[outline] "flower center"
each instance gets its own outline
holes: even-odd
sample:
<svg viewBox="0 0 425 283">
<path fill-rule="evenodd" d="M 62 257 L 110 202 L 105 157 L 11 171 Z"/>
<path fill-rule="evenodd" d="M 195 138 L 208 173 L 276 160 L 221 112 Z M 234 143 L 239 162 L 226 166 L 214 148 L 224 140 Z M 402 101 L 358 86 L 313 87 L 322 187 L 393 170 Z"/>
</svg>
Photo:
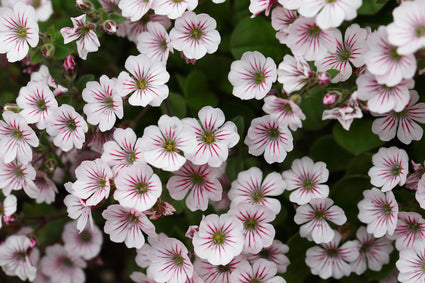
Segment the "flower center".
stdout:
<svg viewBox="0 0 425 283">
<path fill-rule="evenodd" d="M 338 256 L 338 250 L 336 249 L 327 249 L 327 251 L 326 251 L 328 256 L 330 257 L 334 257 Z"/>
<path fill-rule="evenodd" d="M 367 253 L 367 252 L 371 246 L 371 244 L 369 243 L 364 243 L 361 248 L 361 250 L 363 253 Z"/>
<path fill-rule="evenodd" d="M 251 283 L 261 283 L 261 281 L 255 278 L 253 279 L 252 279 L 248 282 Z"/>
<path fill-rule="evenodd" d="M 399 112 L 394 112 L 394 115 L 397 116 L 395 117 L 399 119 L 406 116 L 407 114 L 407 110 L 406 108 L 401 111 Z"/>
<path fill-rule="evenodd" d="M 310 26 L 307 31 L 311 37 L 317 37 L 321 34 L 321 30 L 318 26 L 314 25 L 312 26 Z"/>
<path fill-rule="evenodd" d="M 190 178 L 191 178 L 191 182 L 196 185 L 202 185 L 204 182 L 204 178 L 201 174 L 196 172 L 197 173 L 193 173 Z"/>
<path fill-rule="evenodd" d="M 77 127 L 76 122 L 72 119 L 71 119 L 67 121 L 67 125 L 68 129 L 73 130 L 71 131 L 75 131 Z"/>
<path fill-rule="evenodd" d="M 21 178 L 24 178 L 25 176 L 24 172 L 23 171 L 20 167 L 16 167 L 15 170 L 17 176 Z"/>
<path fill-rule="evenodd" d="M 419 231 L 421 227 L 419 223 L 412 222 L 408 224 L 408 228 L 410 231 L 417 232 Z"/>
<path fill-rule="evenodd" d="M 41 5 L 41 0 L 33 0 L 32 2 L 32 6 L 36 9 L 40 7 Z"/>
<path fill-rule="evenodd" d="M 393 177 L 394 176 L 398 176 L 400 173 L 402 169 L 403 168 L 399 165 L 394 165 L 391 170 L 392 170 Z"/>
<path fill-rule="evenodd" d="M 303 184 L 303 188 L 309 191 L 311 191 L 313 188 L 315 184 L 313 183 L 311 179 L 306 179 L 308 180 L 304 180 Z"/>
<path fill-rule="evenodd" d="M 108 108 L 113 109 L 114 107 L 114 102 L 112 98 L 111 97 L 107 97 L 109 98 L 106 98 L 104 102 Z"/>
<path fill-rule="evenodd" d="M 180 3 L 184 0 L 172 0 L 172 2 L 176 3 Z"/>
<path fill-rule="evenodd" d="M 416 36 L 419 37 L 423 37 L 425 34 L 425 25 L 422 25 L 418 27 L 415 30 Z"/>
<path fill-rule="evenodd" d="M 160 48 L 165 51 L 167 48 L 167 43 L 165 39 L 163 40 L 162 40 L 160 44 Z"/>
<path fill-rule="evenodd" d="M 264 196 L 263 192 L 260 190 L 256 190 L 258 191 L 254 191 L 251 195 L 251 198 L 254 203 L 259 203 L 263 200 Z"/>
<path fill-rule="evenodd" d="M 340 54 L 339 52 L 338 56 L 341 62 L 342 61 L 348 61 L 351 56 L 351 51 L 345 48 L 344 49 Z"/>
<path fill-rule="evenodd" d="M 421 266 L 422 271 L 425 273 L 425 261 L 424 261 Z"/>
<path fill-rule="evenodd" d="M 217 245 L 221 245 L 224 244 L 226 237 L 226 236 L 222 231 L 218 231 L 213 235 L 212 240 L 213 244 Z"/>
<path fill-rule="evenodd" d="M 316 212 L 315 210 L 314 217 L 319 220 L 324 219 L 325 219 L 325 211 L 321 210 L 317 210 Z"/>
<path fill-rule="evenodd" d="M 139 194 L 143 194 L 147 193 L 148 189 L 148 185 L 145 183 L 138 183 L 135 188 L 135 191 Z"/>
<path fill-rule="evenodd" d="M 12 135 L 18 139 L 19 139 L 19 140 L 23 138 L 23 133 L 17 129 L 15 129 Z"/>
<path fill-rule="evenodd" d="M 264 81 L 266 77 L 264 73 L 265 72 L 259 72 L 254 74 L 254 78 L 253 78 L 256 85 L 259 85 L 264 82 Z"/>
<path fill-rule="evenodd" d="M 138 89 L 143 90 L 147 89 L 149 84 L 147 80 L 144 78 L 142 78 L 136 81 L 136 85 Z"/>
<path fill-rule="evenodd" d="M 202 140 L 205 144 L 210 145 L 215 142 L 215 136 L 213 132 L 209 131 L 206 131 L 203 133 Z"/>
<path fill-rule="evenodd" d="M 69 258 L 65 257 L 64 257 L 62 261 L 63 265 L 69 268 L 73 267 L 73 263 Z"/>
<path fill-rule="evenodd" d="M 102 178 L 102 179 L 98 181 L 98 186 L 102 188 L 105 188 L 106 184 L 106 180 Z"/>
<path fill-rule="evenodd" d="M 193 28 L 190 32 L 190 37 L 193 39 L 198 40 L 202 37 L 203 33 L 199 28 Z"/>
<path fill-rule="evenodd" d="M 390 205 L 388 204 L 384 204 L 382 207 L 382 211 L 386 216 L 390 216 L 392 214 L 392 210 Z"/>
<path fill-rule="evenodd" d="M 246 220 L 245 219 L 244 225 L 246 230 L 255 230 L 258 225 L 258 223 L 256 219 L 254 218 L 250 218 Z"/>
<path fill-rule="evenodd" d="M 402 58 L 402 56 L 397 53 L 397 47 L 395 47 L 391 49 L 389 53 L 392 60 L 397 61 L 397 62 L 401 60 Z"/>
<path fill-rule="evenodd" d="M 16 255 L 16 256 L 19 261 L 26 261 L 26 253 L 24 252 L 18 252 Z"/>
<path fill-rule="evenodd" d="M 260 258 L 268 259 L 270 256 L 270 251 L 266 249 L 263 249 L 263 250 L 258 253 L 260 254 L 258 254 Z"/>
<path fill-rule="evenodd" d="M 130 152 L 127 152 L 126 159 L 126 160 L 128 164 L 132 164 L 134 163 L 136 159 L 136 155 L 134 151 Z"/>
<path fill-rule="evenodd" d="M 91 241 L 91 237 L 92 238 L 90 233 L 86 231 L 84 231 L 79 235 L 82 242 L 85 243 L 89 243 Z"/>
<path fill-rule="evenodd" d="M 15 32 L 18 38 L 21 39 L 26 39 L 27 37 L 27 28 L 25 26 L 21 26 L 22 25 L 18 26 L 18 27 Z"/>
<path fill-rule="evenodd" d="M 41 112 L 42 111 L 48 110 L 47 109 L 46 103 L 44 99 L 40 99 L 37 103 L 37 106 Z"/>
<path fill-rule="evenodd" d="M 337 0 L 326 0 L 326 3 L 333 3 L 337 2 Z"/>
<path fill-rule="evenodd" d="M 175 141 L 171 140 L 166 140 L 163 144 L 163 148 L 168 152 L 175 152 L 176 150 L 176 145 Z"/>
<path fill-rule="evenodd" d="M 277 139 L 280 135 L 280 133 L 278 129 L 274 128 L 271 128 L 267 130 L 267 135 L 272 139 Z"/>
<path fill-rule="evenodd" d="M 231 271 L 231 267 L 230 264 L 226 264 L 228 265 L 219 265 L 217 268 L 218 272 L 221 273 L 229 272 Z"/>
<path fill-rule="evenodd" d="M 136 216 L 130 213 L 129 213 L 127 217 L 128 221 L 131 223 L 137 223 L 139 222 L 139 218 Z"/>
<path fill-rule="evenodd" d="M 179 254 L 175 253 L 172 258 L 172 259 L 174 262 L 176 266 L 183 266 L 184 262 L 184 261 L 183 257 Z"/>
</svg>

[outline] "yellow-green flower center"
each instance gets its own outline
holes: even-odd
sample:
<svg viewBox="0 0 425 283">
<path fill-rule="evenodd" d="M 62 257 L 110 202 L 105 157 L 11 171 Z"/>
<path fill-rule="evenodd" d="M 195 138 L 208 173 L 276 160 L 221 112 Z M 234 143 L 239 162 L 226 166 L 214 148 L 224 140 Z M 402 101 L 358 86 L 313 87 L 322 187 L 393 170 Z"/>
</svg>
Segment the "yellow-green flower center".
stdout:
<svg viewBox="0 0 425 283">
<path fill-rule="evenodd" d="M 21 39 L 26 39 L 27 37 L 27 28 L 24 26 L 18 26 L 18 27 L 15 32 L 18 38 Z"/>
<path fill-rule="evenodd" d="M 163 148 L 168 152 L 175 152 L 177 150 L 175 141 L 171 140 L 165 140 L 163 144 Z"/>
<path fill-rule="evenodd" d="M 212 240 L 213 244 L 217 245 L 221 245 L 224 244 L 226 237 L 226 236 L 222 231 L 218 231 L 213 235 Z"/>
<path fill-rule="evenodd" d="M 198 40 L 202 37 L 203 33 L 199 28 L 193 28 L 190 32 L 190 37 L 193 39 Z"/>
<path fill-rule="evenodd" d="M 213 132 L 209 131 L 206 131 L 203 133 L 202 140 L 205 144 L 210 145 L 215 142 L 215 136 Z"/>
<path fill-rule="evenodd" d="M 135 191 L 139 194 L 143 194 L 147 193 L 148 189 L 148 185 L 145 183 L 138 183 L 135 188 Z"/>
<path fill-rule="evenodd" d="M 254 81 L 256 85 L 259 85 L 264 82 L 264 81 L 266 77 L 264 73 L 265 72 L 259 72 L 254 74 Z"/>
<path fill-rule="evenodd" d="M 136 81 L 136 85 L 138 89 L 143 90 L 147 89 L 149 85 L 149 82 L 145 79 L 147 78 L 142 78 Z"/>
</svg>

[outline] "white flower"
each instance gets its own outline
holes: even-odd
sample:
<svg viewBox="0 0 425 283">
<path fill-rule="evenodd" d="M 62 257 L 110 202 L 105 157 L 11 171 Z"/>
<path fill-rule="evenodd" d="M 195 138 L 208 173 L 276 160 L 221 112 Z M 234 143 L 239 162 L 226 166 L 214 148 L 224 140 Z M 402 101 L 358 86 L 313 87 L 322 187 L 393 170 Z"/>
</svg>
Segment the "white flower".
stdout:
<svg viewBox="0 0 425 283">
<path fill-rule="evenodd" d="M 86 260 L 92 259 L 98 255 L 101 249 L 103 241 L 103 234 L 101 230 L 94 224 L 89 230 L 86 226 L 85 230 L 79 231 L 77 227 L 77 221 L 73 221 L 66 224 L 63 230 L 62 234 L 62 238 L 64 242 L 65 248 L 68 252 L 76 255 L 81 257 Z"/>
<path fill-rule="evenodd" d="M 329 172 L 324 162 L 313 163 L 312 159 L 308 157 L 302 157 L 304 158 L 294 160 L 291 166 L 291 170 L 284 171 L 282 174 L 283 178 L 287 185 L 287 190 L 296 190 L 290 194 L 290 201 L 301 205 L 309 203 L 314 198 L 326 198 L 329 194 L 329 189 L 328 185 L 322 184 L 328 180 Z"/>
<path fill-rule="evenodd" d="M 155 14 L 161 15 L 165 15 L 169 18 L 172 19 L 176 19 L 182 16 L 185 11 L 186 10 L 191 11 L 196 8 L 198 4 L 198 0 L 155 0 L 154 8 Z"/>
<path fill-rule="evenodd" d="M 93 227 L 94 226 L 91 211 L 92 207 L 88 206 L 87 205 L 85 201 L 71 194 L 67 195 L 64 199 L 64 204 L 66 205 L 67 209 L 68 216 L 72 219 L 78 219 L 77 222 L 77 228 L 81 233 L 85 228 L 88 222 L 89 222 L 91 227 Z M 65 183 L 65 187 L 67 187 L 66 185 Z"/>
<path fill-rule="evenodd" d="M 213 18 L 206 14 L 201 14 L 197 15 L 193 12 L 185 12 L 181 17 L 176 20 L 173 28 L 170 32 L 170 36 L 172 45 L 176 50 L 182 51 L 185 56 L 190 59 L 200 59 L 207 53 L 214 53 L 218 48 L 221 39 L 220 35 L 216 29 L 216 22 Z"/>
<path fill-rule="evenodd" d="M 404 249 L 408 249 L 413 248 L 418 245 L 425 243 L 425 219 L 422 218 L 421 215 L 415 212 L 407 212 L 401 211 L 398 215 L 397 227 L 393 235 L 389 236 L 389 238 L 396 241 L 396 248 L 400 251 Z"/>
<path fill-rule="evenodd" d="M 130 72 L 131 76 L 123 70 L 118 77 L 117 91 L 120 96 L 125 96 L 131 93 L 131 95 L 128 101 L 131 105 L 144 107 L 149 104 L 153 106 L 159 106 L 164 99 L 168 97 L 169 90 L 165 83 L 169 80 L 170 76 L 165 67 L 160 61 L 154 61 L 144 54 L 140 54 L 137 56 L 130 55 L 125 62 L 125 68 Z"/>
<path fill-rule="evenodd" d="M 208 214 L 201 222 L 199 226 L 199 231 L 194 234 L 193 241 L 194 250 L 197 256 L 208 261 L 209 262 L 214 265 L 226 265 L 235 257 L 241 253 L 243 248 L 243 224 L 234 216 L 227 214 L 223 214 L 219 216 L 215 214 Z"/>
<path fill-rule="evenodd" d="M 239 269 L 250 266 L 247 260 L 244 255 L 239 255 L 233 259 L 226 265 L 213 265 L 206 260 L 201 259 L 198 257 L 195 258 L 194 267 L 198 273 L 205 283 L 231 283 L 230 279 L 232 272 Z"/>
<path fill-rule="evenodd" d="M 264 98 L 271 88 L 273 83 L 276 81 L 277 75 L 276 65 L 271 57 L 266 57 L 258 51 L 252 52 L 245 52 L 242 56 L 241 60 L 234 61 L 231 65 L 231 69 L 228 75 L 228 79 L 233 86 L 233 95 L 242 99 L 245 100 L 254 98 L 258 100 Z"/>
<path fill-rule="evenodd" d="M 23 164 L 13 161 L 7 164 L 0 161 L 0 186 L 2 193 L 6 196 L 10 195 L 11 191 L 14 191 L 24 189 L 25 193 L 30 197 L 36 199 L 40 190 L 36 186 L 33 181 L 36 176 L 36 172 L 29 162 L 29 164 Z"/>
<path fill-rule="evenodd" d="M 295 91 L 302 89 L 302 87 L 306 85 L 308 80 L 312 74 L 312 72 L 308 64 L 303 57 L 298 56 L 294 57 L 288 54 L 286 54 L 283 59 L 283 60 L 279 65 L 277 70 L 278 74 L 278 81 L 283 84 L 283 90 L 289 94 Z"/>
<path fill-rule="evenodd" d="M 155 4 L 155 0 L 121 0 L 118 2 L 118 6 L 121 10 L 122 16 L 129 18 L 130 18 L 132 22 L 140 20 L 149 10 Z"/>
<path fill-rule="evenodd" d="M 109 79 L 106 75 L 102 75 L 99 80 L 100 84 L 97 82 L 88 82 L 82 92 L 83 101 L 87 102 L 83 109 L 84 112 L 87 116 L 87 122 L 93 125 L 99 125 L 99 129 L 103 132 L 112 129 L 117 118 L 121 119 L 123 116 L 123 110 L 122 99 L 118 94 L 116 89 L 117 79 Z"/>
<path fill-rule="evenodd" d="M 53 9 L 51 0 L 22 0 L 25 4 L 33 6 L 35 10 L 35 14 L 37 18 L 37 21 L 41 21 L 42 22 L 48 20 L 53 13 Z"/>
<path fill-rule="evenodd" d="M 289 247 L 278 240 L 273 240 L 272 245 L 268 247 L 263 248 L 259 253 L 255 254 L 247 254 L 247 259 L 251 262 L 255 262 L 260 259 L 264 259 L 272 262 L 276 264 L 278 273 L 285 273 L 290 262 L 288 258 L 285 254 L 289 251 Z"/>
<path fill-rule="evenodd" d="M 39 190 L 38 195 L 37 193 L 36 203 L 40 203 L 44 202 L 48 204 L 50 204 L 55 201 L 55 197 L 58 192 L 57 188 L 54 182 L 49 178 L 45 172 L 41 171 L 37 171 L 37 173 L 36 177 L 33 181 L 35 185 Z"/>
<path fill-rule="evenodd" d="M 36 47 L 39 41 L 39 30 L 34 9 L 32 6 L 28 6 L 21 2 L 17 2 L 12 9 L 6 8 L 0 8 L 0 42 L 2 43 L 0 46 L 0 53 L 7 53 L 7 58 L 9 62 L 14 62 L 22 60 L 27 54 L 29 50 L 29 46 Z"/>
<path fill-rule="evenodd" d="M 295 103 L 293 101 L 277 97 L 273 95 L 267 95 L 264 99 L 263 111 L 270 115 L 274 119 L 283 124 L 287 124 L 292 131 L 296 131 L 297 129 L 302 127 L 302 120 L 306 120 L 306 117 L 299 106 Z"/>
<path fill-rule="evenodd" d="M 394 147 L 389 148 L 380 148 L 378 152 L 372 156 L 373 166 L 368 173 L 371 178 L 371 184 L 377 187 L 381 187 L 382 191 L 385 192 L 393 189 L 397 185 L 401 186 L 405 184 L 408 172 L 408 166 L 409 158 L 405 150 Z"/>
<path fill-rule="evenodd" d="M 143 32 L 138 35 L 137 40 L 137 48 L 140 52 L 145 54 L 149 57 L 154 61 L 160 60 L 164 65 L 166 63 L 169 55 L 169 52 L 173 52 L 173 48 L 171 46 L 171 41 L 169 36 L 165 28 L 161 23 L 157 22 L 148 22 L 147 30 Z"/>
<path fill-rule="evenodd" d="M 286 283 L 285 279 L 279 276 L 276 276 L 277 268 L 275 264 L 264 259 L 261 259 L 252 264 L 252 268 L 250 265 L 243 266 L 236 270 L 231 274 L 230 282 L 234 282 L 247 283 L 253 282 L 276 283 Z"/>
<path fill-rule="evenodd" d="M 297 12 L 285 8 L 281 6 L 277 6 L 272 10 L 271 19 L 271 23 L 273 28 L 277 31 L 276 36 L 280 43 L 285 44 L 286 44 L 286 39 L 288 35 L 287 30 L 287 29 L 292 22 L 295 21 L 298 16 Z M 296 1 L 292 0 L 292 3 Z"/>
<path fill-rule="evenodd" d="M 12 216 L 16 211 L 17 209 L 17 200 L 16 196 L 12 195 L 9 195 L 4 198 L 3 202 L 0 202 L 0 230 L 2 227 L 2 219 L 5 218 Z"/>
<path fill-rule="evenodd" d="M 399 255 L 399 259 L 396 263 L 396 266 L 399 271 L 398 280 L 403 283 L 406 282 L 412 282 L 419 283 L 425 281 L 425 272 L 423 267 L 425 264 L 425 243 L 421 244 L 412 249 L 404 249 L 400 251 Z"/>
</svg>

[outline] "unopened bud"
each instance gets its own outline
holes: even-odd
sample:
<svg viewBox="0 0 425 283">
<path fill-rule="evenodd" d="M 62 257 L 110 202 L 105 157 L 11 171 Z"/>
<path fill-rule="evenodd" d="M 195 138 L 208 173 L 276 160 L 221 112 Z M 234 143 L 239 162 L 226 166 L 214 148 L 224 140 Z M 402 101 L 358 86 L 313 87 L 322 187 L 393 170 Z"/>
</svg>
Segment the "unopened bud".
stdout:
<svg viewBox="0 0 425 283">
<path fill-rule="evenodd" d="M 32 248 L 36 247 L 38 245 L 36 239 L 34 237 L 30 237 L 30 243 L 29 247 Z"/>
<path fill-rule="evenodd" d="M 183 52 L 180 52 L 180 56 L 184 59 L 187 64 L 189 64 L 189 63 L 193 65 L 195 64 L 197 60 L 195 59 L 190 59 L 185 56 Z"/>
<path fill-rule="evenodd" d="M 16 219 L 15 215 L 11 215 L 9 216 L 3 216 L 3 222 L 7 225 L 13 223 Z"/>
<path fill-rule="evenodd" d="M 101 29 L 108 34 L 115 34 L 117 30 L 117 28 L 116 23 L 112 20 L 105 20 L 101 25 Z"/>
<path fill-rule="evenodd" d="M 319 73 L 317 79 L 318 84 L 321 85 L 325 85 L 329 84 L 330 80 L 330 78 L 329 74 L 325 73 Z"/>
<path fill-rule="evenodd" d="M 54 54 L 55 52 L 55 48 L 53 44 L 49 43 L 47 43 L 42 46 L 40 51 L 43 56 L 47 58 L 51 58 Z"/>
<path fill-rule="evenodd" d="M 89 1 L 87 0 L 76 0 L 76 7 L 79 9 L 84 12 L 91 12 L 94 8 L 93 4 Z"/>
<path fill-rule="evenodd" d="M 15 113 L 19 113 L 21 110 L 17 105 L 17 104 L 10 103 L 6 103 L 5 105 L 4 103 L 3 110 L 6 111 L 11 111 Z"/>
<path fill-rule="evenodd" d="M 68 55 L 65 59 L 63 64 L 63 68 L 67 71 L 71 71 L 75 70 L 75 69 L 77 65 L 75 61 L 75 59 L 73 55 Z"/>
<path fill-rule="evenodd" d="M 288 99 L 298 105 L 300 105 L 301 101 L 301 97 L 298 95 L 293 95 Z"/>
<path fill-rule="evenodd" d="M 335 105 L 338 100 L 340 96 L 340 93 L 335 91 L 332 91 L 328 93 L 323 97 L 323 104 L 326 106 L 331 106 Z"/>
</svg>

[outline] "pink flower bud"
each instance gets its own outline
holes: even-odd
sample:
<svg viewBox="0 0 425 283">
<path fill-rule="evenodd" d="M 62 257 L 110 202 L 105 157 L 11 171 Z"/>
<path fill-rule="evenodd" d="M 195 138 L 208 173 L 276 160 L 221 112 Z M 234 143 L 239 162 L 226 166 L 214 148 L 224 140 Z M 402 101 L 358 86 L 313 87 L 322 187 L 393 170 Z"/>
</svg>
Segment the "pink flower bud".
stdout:
<svg viewBox="0 0 425 283">
<path fill-rule="evenodd" d="M 107 20 L 103 22 L 101 26 L 101 29 L 108 34 L 115 34 L 117 30 L 117 27 L 115 22 L 111 20 Z"/>
<path fill-rule="evenodd" d="M 3 222 L 7 225 L 13 223 L 16 219 L 15 215 L 10 215 L 12 216 L 3 216 Z"/>
<path fill-rule="evenodd" d="M 47 43 L 48 44 L 44 44 L 41 48 L 41 51 L 40 51 L 43 56 L 47 58 L 51 58 L 54 54 L 55 52 L 55 48 L 53 44 Z"/>
<path fill-rule="evenodd" d="M 317 81 L 319 85 L 327 85 L 330 81 L 330 79 L 329 74 L 325 73 L 319 73 L 318 78 L 317 76 Z"/>
<path fill-rule="evenodd" d="M 194 234 L 199 231 L 199 226 L 197 225 L 190 225 L 186 233 L 185 234 L 186 237 L 190 239 L 193 239 Z"/>
<path fill-rule="evenodd" d="M 326 106 L 331 106 L 335 105 L 340 96 L 341 95 L 337 92 L 328 92 L 323 98 L 323 104 Z"/>
<path fill-rule="evenodd" d="M 81 10 L 85 12 L 90 12 L 94 7 L 92 3 L 90 1 L 86 0 L 76 0 L 76 7 Z"/>
<path fill-rule="evenodd" d="M 68 55 L 65 59 L 63 64 L 63 68 L 67 71 L 71 71 L 75 70 L 76 66 L 75 57 L 74 59 L 73 55 Z"/>
<path fill-rule="evenodd" d="M 30 240 L 30 246 L 28 247 L 33 248 L 37 246 L 37 242 L 35 238 L 31 237 Z"/>
</svg>

